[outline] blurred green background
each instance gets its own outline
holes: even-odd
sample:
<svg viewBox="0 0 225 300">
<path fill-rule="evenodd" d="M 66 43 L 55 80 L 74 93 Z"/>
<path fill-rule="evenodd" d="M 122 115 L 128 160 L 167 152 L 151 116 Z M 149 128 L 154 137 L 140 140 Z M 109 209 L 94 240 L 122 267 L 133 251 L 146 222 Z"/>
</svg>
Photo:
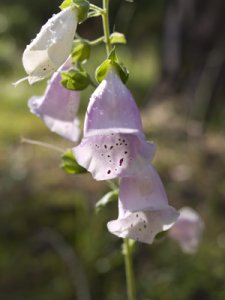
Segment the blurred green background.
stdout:
<svg viewBox="0 0 225 300">
<path fill-rule="evenodd" d="M 110 28 L 127 34 L 128 42 L 127 47 L 120 46 L 119 55 L 130 71 L 129 86 L 142 112 L 144 128 L 149 139 L 154 140 L 158 149 L 154 163 L 162 178 L 171 204 L 178 209 L 185 205 L 195 208 L 205 221 L 204 236 L 197 253 L 190 256 L 182 253 L 178 245 L 166 238 L 151 245 L 137 244 L 134 256 L 138 300 L 225 300 L 225 182 L 225 107 L 224 103 L 225 91 L 225 2 L 221 0 L 212 1 L 202 0 L 177 1 L 159 0 L 137 0 L 132 3 L 120 0 L 110 0 L 111 11 Z M 90 175 L 69 176 L 59 168 L 60 158 L 59 153 L 36 146 L 20 143 L 21 136 L 42 141 L 66 148 L 73 146 L 54 134 L 49 132 L 39 119 L 29 113 L 26 102 L 31 95 L 43 93 L 46 83 L 42 82 L 33 86 L 23 83 L 15 89 L 11 83 L 25 76 L 21 62 L 21 55 L 25 47 L 36 34 L 42 25 L 52 14 L 57 12 L 60 1 L 1 0 L 0 5 L 0 220 L 0 300 L 53 300 L 87 299 L 89 290 L 93 300 L 126 300 L 126 287 L 123 260 L 121 253 L 121 240 L 108 233 L 106 223 L 117 216 L 116 202 L 95 214 L 95 203 L 110 189 L 103 183 L 94 181 Z M 78 33 L 87 38 L 94 39 L 102 33 L 100 19 L 90 19 L 79 27 Z M 105 50 L 101 47 L 93 50 L 88 69 L 93 72 L 103 59 Z M 82 94 L 81 115 L 83 117 L 92 88 Z M 94 3 L 101 5 L 101 0 Z"/>
</svg>

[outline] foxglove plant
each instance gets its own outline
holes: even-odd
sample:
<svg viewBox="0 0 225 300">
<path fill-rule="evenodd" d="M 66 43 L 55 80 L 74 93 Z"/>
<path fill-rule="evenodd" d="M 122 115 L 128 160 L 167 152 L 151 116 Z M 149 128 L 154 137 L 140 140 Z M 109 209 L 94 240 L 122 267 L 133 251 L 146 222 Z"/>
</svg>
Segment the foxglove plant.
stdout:
<svg viewBox="0 0 225 300">
<path fill-rule="evenodd" d="M 80 91 L 86 88 L 89 84 L 95 85 L 83 66 L 89 59 L 92 47 L 103 42 L 106 46 L 107 58 L 96 70 L 96 81 L 100 84 L 95 90 L 90 99 L 85 117 L 83 137 L 79 145 L 63 155 L 63 168 L 69 173 L 83 173 L 86 168 L 96 180 L 107 180 L 118 179 L 120 186 L 118 201 L 119 209 L 118 219 L 107 222 L 108 231 L 124 239 L 123 251 L 125 258 L 128 296 L 129 300 L 135 300 L 135 285 L 132 267 L 130 239 L 151 244 L 159 232 L 170 229 L 170 234 L 174 239 L 181 240 L 177 233 L 176 227 L 172 227 L 179 215 L 173 207 L 169 206 L 167 197 L 161 180 L 151 162 L 155 152 L 155 145 L 146 140 L 143 130 L 139 110 L 131 93 L 125 85 L 129 73 L 116 55 L 115 45 L 126 42 L 125 37 L 120 33 L 114 33 L 110 35 L 108 18 L 109 10 L 109 0 L 103 0 L 103 9 L 84 0 L 65 0 L 60 7 L 62 11 L 52 17 L 42 28 L 37 36 L 25 50 L 23 56 L 23 64 L 28 76 L 29 84 L 46 78 L 52 75 L 44 95 L 31 97 L 28 104 L 30 111 L 42 119 L 49 129 L 74 142 L 78 140 L 79 132 L 77 114 L 80 98 Z M 80 37 L 73 43 L 77 23 L 82 22 L 89 17 L 97 17 L 102 16 L 104 36 L 94 41 L 89 41 Z M 105 205 L 110 201 L 110 197 L 118 194 L 116 189 L 104 196 L 99 207 Z M 178 220 L 175 226 L 180 225 Z"/>
</svg>

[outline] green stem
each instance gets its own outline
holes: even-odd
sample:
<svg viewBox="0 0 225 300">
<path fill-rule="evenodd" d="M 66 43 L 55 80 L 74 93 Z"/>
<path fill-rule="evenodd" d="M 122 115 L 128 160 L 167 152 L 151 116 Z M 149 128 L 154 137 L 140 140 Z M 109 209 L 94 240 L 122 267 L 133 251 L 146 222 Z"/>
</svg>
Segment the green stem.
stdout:
<svg viewBox="0 0 225 300">
<path fill-rule="evenodd" d="M 101 37 L 97 39 L 92 41 L 89 41 L 89 44 L 92 46 L 96 46 L 102 43 L 102 41 L 103 43 L 105 38 L 103 37 Z"/>
<path fill-rule="evenodd" d="M 110 36 L 109 27 L 109 0 L 103 0 L 103 12 L 102 16 L 103 24 L 104 35 L 105 37 L 106 49 L 107 55 L 109 55 L 111 50 Z"/>
<path fill-rule="evenodd" d="M 124 239 L 124 245 L 123 252 L 125 260 L 126 279 L 127 283 L 127 290 L 128 300 L 134 300 L 136 299 L 135 294 L 135 284 L 133 267 L 132 256 L 132 252 L 130 244 L 129 239 Z"/>
</svg>

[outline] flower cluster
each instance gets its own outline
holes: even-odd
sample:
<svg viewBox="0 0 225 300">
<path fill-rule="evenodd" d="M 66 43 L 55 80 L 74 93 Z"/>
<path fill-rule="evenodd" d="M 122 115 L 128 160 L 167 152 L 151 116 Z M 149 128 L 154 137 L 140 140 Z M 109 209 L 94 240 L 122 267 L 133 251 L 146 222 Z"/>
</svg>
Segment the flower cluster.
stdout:
<svg viewBox="0 0 225 300">
<path fill-rule="evenodd" d="M 130 92 L 122 82 L 113 67 L 92 95 L 87 109 L 84 127 L 84 135 L 80 144 L 72 150 L 79 164 L 92 173 L 93 177 L 97 180 L 107 180 L 116 178 L 120 178 L 119 209 L 119 214 L 118 219 L 108 223 L 108 227 L 109 231 L 118 236 L 124 238 L 129 238 L 143 242 L 152 243 L 157 233 L 168 229 L 173 225 L 177 218 L 178 214 L 175 209 L 168 205 L 167 197 L 161 181 L 156 171 L 150 163 L 155 153 L 155 145 L 146 141 L 142 127 L 140 114 L 135 102 Z"/>
<path fill-rule="evenodd" d="M 107 227 L 110 232 L 122 238 L 128 238 L 147 243 L 152 243 L 155 237 L 159 232 L 167 230 L 175 223 L 179 215 L 173 207 L 169 206 L 168 201 L 163 185 L 159 176 L 151 163 L 155 152 L 155 145 L 147 141 L 143 131 L 140 113 L 131 93 L 119 77 L 117 68 L 112 64 L 106 72 L 105 77 L 91 96 L 85 118 L 83 137 L 79 145 L 72 149 L 74 156 L 79 164 L 90 172 L 96 180 L 104 180 L 119 179 L 120 189 L 118 202 L 119 212 L 117 219 L 108 222 Z M 45 92 L 41 97 L 35 96 L 30 99 L 28 104 L 31 112 L 41 118 L 50 130 L 74 142 L 78 141 L 80 135 L 79 122 L 77 116 L 80 99 L 80 92 L 64 88 L 61 83 L 61 72 L 68 70 L 72 67 L 70 53 L 78 20 L 76 7 L 72 5 L 64 9 L 59 13 L 53 16 L 42 28 L 40 32 L 32 42 L 26 48 L 23 55 L 23 64 L 28 76 L 29 83 L 33 83 L 52 75 Z M 180 242 L 182 248 L 190 252 L 196 248 L 198 238 L 194 237 L 192 224 L 188 229 L 181 216 L 175 225 L 170 231 L 170 236 Z M 192 240 L 190 248 L 184 241 Z M 186 229 L 185 235 L 181 229 L 183 225 Z"/>
</svg>

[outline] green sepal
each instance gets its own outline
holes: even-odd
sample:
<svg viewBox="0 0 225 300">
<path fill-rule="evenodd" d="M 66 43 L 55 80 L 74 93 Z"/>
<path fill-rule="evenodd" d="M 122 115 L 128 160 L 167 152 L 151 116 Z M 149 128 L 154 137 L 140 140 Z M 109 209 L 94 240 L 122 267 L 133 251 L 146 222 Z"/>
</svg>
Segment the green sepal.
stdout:
<svg viewBox="0 0 225 300">
<path fill-rule="evenodd" d="M 113 48 L 108 57 L 96 70 L 95 75 L 96 80 L 100 83 L 106 76 L 110 68 L 113 67 L 116 71 L 120 77 L 120 78 L 124 84 L 125 84 L 128 79 L 129 75 L 129 72 L 127 68 L 121 63 L 120 63 L 115 51 L 115 48 Z"/>
<path fill-rule="evenodd" d="M 98 82 L 101 83 L 102 81 L 106 76 L 108 72 L 108 71 L 112 65 L 111 66 L 111 61 L 108 59 L 106 60 L 96 69 L 95 73 L 95 77 Z"/>
<path fill-rule="evenodd" d="M 69 174 L 82 174 L 87 173 L 87 170 L 79 165 L 76 160 L 73 154 L 71 149 L 69 149 L 61 156 L 62 162 L 60 166 L 63 170 Z"/>
<path fill-rule="evenodd" d="M 89 59 L 91 51 L 91 49 L 90 44 L 82 40 L 77 40 L 71 54 L 72 56 L 72 62 L 73 64 L 77 62 L 81 63 Z"/>
<path fill-rule="evenodd" d="M 60 6 L 58 7 L 62 10 L 74 4 L 73 1 L 74 0 L 64 0 Z"/>
<path fill-rule="evenodd" d="M 95 206 L 96 210 L 96 212 L 98 212 L 103 208 L 109 203 L 116 201 L 118 199 L 118 195 L 119 191 L 118 189 L 111 191 L 106 194 L 97 202 Z"/>
<path fill-rule="evenodd" d="M 113 32 L 110 36 L 110 43 L 113 44 L 126 44 L 126 42 L 127 42 L 125 37 L 124 34 L 117 32 Z"/>
<path fill-rule="evenodd" d="M 85 0 L 73 0 L 73 3 L 77 9 L 77 13 L 79 22 L 80 23 L 84 22 L 88 17 L 88 14 L 90 5 L 89 1 Z"/>
<path fill-rule="evenodd" d="M 77 68 L 75 69 L 71 69 L 67 72 L 61 72 L 61 78 L 62 76 L 61 84 L 66 88 L 70 90 L 78 91 L 79 90 L 84 90 L 91 82 L 90 78 L 87 72 L 81 69 L 77 69 Z"/>
</svg>

